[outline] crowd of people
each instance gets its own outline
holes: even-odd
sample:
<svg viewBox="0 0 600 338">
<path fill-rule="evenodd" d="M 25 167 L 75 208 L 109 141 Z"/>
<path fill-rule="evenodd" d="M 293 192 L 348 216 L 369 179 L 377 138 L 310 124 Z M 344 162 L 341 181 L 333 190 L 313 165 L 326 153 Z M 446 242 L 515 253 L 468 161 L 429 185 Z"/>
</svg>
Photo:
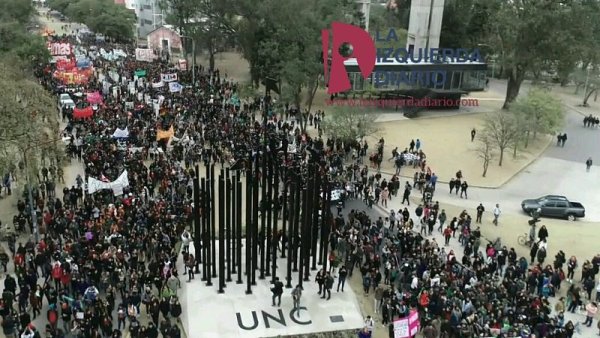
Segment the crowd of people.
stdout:
<svg viewBox="0 0 600 338">
<path fill-rule="evenodd" d="M 74 91 L 102 93 L 103 103 L 99 105 L 90 119 L 77 119 L 73 111 L 86 106 L 85 97 L 74 96 L 76 108 L 63 107 L 59 114 L 66 124 L 63 135 L 70 160 L 81 161 L 82 170 L 74 182 L 64 182 L 61 159 L 49 159 L 50 167 L 42 169 L 38 184 L 33 189 L 33 205 L 38 215 L 39 242 L 29 235 L 23 240 L 14 237 L 10 248 L 15 267 L 14 274 L 6 276 L 0 306 L 3 334 L 7 337 L 121 337 L 125 328 L 131 337 L 181 337 L 180 318 L 183 309 L 178 298 L 181 274 L 177 267 L 178 260 L 192 279 L 196 260 L 187 250 L 192 235 L 188 232 L 192 213 L 192 164 L 202 160 L 214 163 L 223 162 L 229 153 L 253 146 L 251 134 L 255 128 L 251 114 L 257 106 L 250 102 L 243 108 L 227 103 L 223 112 L 223 102 L 231 98 L 235 88 L 233 83 L 222 78 L 218 71 L 206 71 L 200 67 L 196 68 L 197 90 L 185 88 L 183 92 L 171 93 L 168 86 L 157 89 L 151 85 L 164 73 L 175 73 L 182 84 L 191 84 L 191 71 L 176 69 L 164 61 L 138 62 L 131 56 L 118 61 L 94 60 L 95 75 L 85 84 L 75 87 Z M 43 65 L 36 73 L 42 85 L 53 94 L 70 89 L 52 77 L 53 66 Z M 30 225 L 19 229 L 30 235 L 34 231 L 28 195 L 19 201 L 16 218 Z M 125 172 L 128 181 L 119 188 L 90 192 L 86 179 L 93 178 L 103 182 L 115 182 Z M 37 316 L 45 316 L 48 324 L 39 329 L 33 323 Z M 176 131 L 165 138 L 156 137 L 159 133 L 172 128 Z M 116 129 L 129 131 L 125 137 L 112 137 Z M 74 36 L 61 37 L 60 41 L 75 44 Z M 145 77 L 135 77 L 135 70 L 146 70 Z M 60 183 L 66 183 L 62 194 L 55 192 Z M 116 47 L 104 43 L 105 50 Z M 158 109 L 152 104 L 160 100 Z"/>
<path fill-rule="evenodd" d="M 567 260 L 564 252 L 560 250 L 552 263 L 547 262 L 546 252 L 549 233 L 545 225 L 536 230 L 536 222 L 531 222 L 531 258 L 519 257 L 514 249 L 502 245 L 499 239 L 492 243 L 482 237 L 479 225 L 485 209 L 481 203 L 477 208 L 475 219 L 465 210 L 455 217 L 447 216 L 439 203 L 427 198 L 423 190 L 435 184 L 430 174 L 424 181 L 405 182 L 403 205 L 414 186 L 423 191 L 415 210 L 408 207 L 395 211 L 387 207 L 388 199 L 395 198 L 401 181 L 395 174 L 389 183 L 376 169 L 371 172 L 365 167 L 354 173 L 341 176 L 350 181 L 355 177 L 354 183 L 345 182 L 346 186 L 356 185 L 361 188 L 345 195 L 346 199 L 363 199 L 368 208 L 350 210 L 346 216 L 339 212 L 336 221 L 336 231 L 332 235 L 332 248 L 336 255 L 340 256 L 350 279 L 359 270 L 365 296 L 373 296 L 376 319 L 389 328 L 389 336 L 393 337 L 393 321 L 399 318 L 406 318 L 412 308 L 419 311 L 422 335 L 427 338 L 444 337 L 573 337 L 581 325 L 591 326 L 594 322 L 600 295 L 600 287 L 595 282 L 600 266 L 600 256 L 584 263 L 580 282 L 574 281 L 574 272 L 577 267 L 577 260 L 574 256 Z M 373 318 L 368 317 L 358 336 L 369 337 L 374 328 Z M 565 311 L 584 313 L 587 319 L 580 323 L 565 319 Z M 390 213 L 380 217 L 376 216 L 368 206 L 377 202 Z M 499 204 L 493 210 L 495 225 L 500 214 Z M 437 231 L 446 240 L 439 244 L 433 235 Z M 460 181 L 462 173 L 458 172 L 453 181 Z M 561 288 L 567 288 L 566 297 L 561 296 Z M 450 182 L 450 193 L 456 185 Z"/>
<path fill-rule="evenodd" d="M 283 161 L 304 161 L 312 149 L 323 149 L 322 169 L 333 177 L 343 192 L 331 235 L 331 271 L 320 271 L 316 277 L 322 297 L 329 300 L 332 289 L 343 292 L 347 277 L 360 276 L 365 296 L 373 296 L 376 318 L 367 318 L 361 337 L 370 336 L 379 321 L 388 327 L 392 338 L 394 319 L 407 317 L 411 310 L 418 310 L 422 333 L 426 338 L 492 336 L 573 337 L 579 324 L 564 319 L 564 311 L 586 311 L 585 325 L 592 325 L 600 298 L 600 288 L 594 284 L 600 265 L 600 255 L 582 265 L 581 286 L 573 281 L 578 259 L 559 252 L 552 264 L 546 264 L 547 229 L 542 228 L 532 246 L 530 261 L 498 242 L 486 243 L 478 226 L 484 209 L 478 208 L 475 222 L 467 211 L 450 217 L 435 199 L 437 176 L 428 166 L 420 139 L 413 140 L 403 151 L 391 151 L 396 174 L 387 180 L 380 172 L 385 143 L 382 138 L 369 156 L 367 143 L 313 139 L 299 127 L 303 114 L 286 104 L 278 117 L 271 96 L 240 100 L 237 85 L 217 70 L 180 69 L 165 61 L 137 62 L 131 48 L 103 43 L 103 49 L 120 48 L 131 55 L 119 60 L 94 59 L 94 76 L 75 91 L 102 93 L 102 101 L 90 119 L 77 119 L 73 111 L 86 105 L 84 96 L 76 99 L 76 109 L 63 107 L 58 114 L 63 120 L 68 160 L 81 162 L 82 171 L 73 182 L 65 182 L 61 159 L 50 159 L 33 190 L 33 202 L 26 194 L 19 200 L 14 222 L 26 236 L 8 241 L 15 272 L 6 276 L 0 304 L 4 337 L 122 337 L 126 328 L 131 337 L 181 337 L 180 318 L 183 309 L 178 297 L 182 275 L 187 274 L 189 282 L 198 263 L 190 252 L 194 164 L 205 162 L 223 166 L 260 151 L 262 134 L 295 145 L 295 155 Z M 349 199 L 361 199 L 368 208 L 380 203 L 385 209 L 400 191 L 404 208 L 374 219 L 369 210 L 352 210 L 345 215 L 341 211 Z M 49 92 L 58 94 L 68 89 L 52 76 L 54 68 L 44 64 L 35 73 Z M 126 172 L 127 184 L 91 193 L 85 179 L 93 178 L 105 183 L 117 181 Z M 468 185 L 459 170 L 450 183 L 450 192 L 467 198 Z M 162 74 L 174 74 L 183 87 L 173 93 L 168 86 L 157 86 Z M 412 182 L 402 184 L 399 171 L 407 165 L 416 169 Z M 324 113 L 309 115 L 310 124 L 319 129 Z M 46 327 L 38 328 L 33 323 L 38 316 L 46 317 Z M 413 190 L 421 194 L 413 211 L 410 203 Z M 562 284 L 568 285 L 567 298 L 559 297 Z M 445 243 L 438 243 L 431 234 L 442 233 Z M 31 204 L 39 217 L 34 230 Z M 59 38 L 63 42 L 76 43 L 73 36 Z M 450 248 L 458 240 L 462 253 Z M 38 243 L 31 234 L 36 230 L 41 234 Z M 494 214 L 496 223 L 501 210 L 497 204 Z M 362 164 L 368 154 L 372 168 Z M 553 308 L 549 298 L 559 298 Z M 115 138 L 116 130 L 128 132 Z M 62 195 L 55 188 L 64 183 Z"/>
</svg>

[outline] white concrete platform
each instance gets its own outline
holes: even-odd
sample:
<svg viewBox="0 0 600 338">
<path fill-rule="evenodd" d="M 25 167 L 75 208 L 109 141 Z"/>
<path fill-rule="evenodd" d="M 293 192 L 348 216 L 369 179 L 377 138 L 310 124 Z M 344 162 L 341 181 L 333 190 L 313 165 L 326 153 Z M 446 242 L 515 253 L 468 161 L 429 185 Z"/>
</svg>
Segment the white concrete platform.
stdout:
<svg viewBox="0 0 600 338">
<path fill-rule="evenodd" d="M 237 276 L 232 274 L 233 281 L 228 283 L 224 294 L 218 294 L 218 278 L 212 278 L 213 285 L 209 288 L 201 279 L 201 273 L 190 283 L 185 283 L 184 290 L 181 295 L 184 308 L 182 319 L 188 337 L 217 338 L 249 338 L 297 335 L 317 332 L 358 329 L 363 326 L 363 317 L 353 291 L 347 282 L 343 292 L 336 292 L 337 282 L 336 277 L 330 301 L 318 297 L 318 285 L 314 280 L 317 271 L 311 271 L 311 282 L 304 282 L 301 303 L 301 309 L 298 314 L 292 313 L 292 289 L 284 289 L 280 307 L 272 307 L 271 277 L 266 277 L 263 281 L 258 278 L 260 274 L 257 269 L 256 278 L 257 285 L 252 287 L 252 294 L 246 295 L 246 278 L 243 274 L 243 284 L 236 284 Z M 287 266 L 285 259 L 279 258 L 277 273 L 284 286 Z M 292 286 L 297 285 L 298 271 L 292 274 Z"/>
</svg>

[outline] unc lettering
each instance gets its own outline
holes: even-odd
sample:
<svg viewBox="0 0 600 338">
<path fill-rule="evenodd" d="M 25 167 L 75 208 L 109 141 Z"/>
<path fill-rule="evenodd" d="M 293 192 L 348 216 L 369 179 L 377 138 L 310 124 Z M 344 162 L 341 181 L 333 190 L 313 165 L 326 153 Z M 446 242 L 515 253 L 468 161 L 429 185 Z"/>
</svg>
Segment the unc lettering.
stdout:
<svg viewBox="0 0 600 338">
<path fill-rule="evenodd" d="M 268 329 L 272 328 L 271 322 L 275 322 L 281 326 L 286 327 L 287 325 L 284 313 L 281 309 L 278 309 L 276 315 L 267 312 L 261 309 L 261 313 L 265 328 Z M 246 331 L 252 331 L 256 329 L 260 324 L 257 313 L 256 311 L 251 311 L 252 319 L 252 325 L 246 325 L 243 320 L 240 312 L 236 313 L 236 317 L 239 328 Z M 308 325 L 312 324 L 312 320 L 308 320 L 304 321 L 300 319 L 295 316 L 296 312 L 303 311 L 307 311 L 307 307 L 300 307 L 297 309 L 292 309 L 289 314 L 289 317 L 291 321 L 299 325 Z"/>
</svg>

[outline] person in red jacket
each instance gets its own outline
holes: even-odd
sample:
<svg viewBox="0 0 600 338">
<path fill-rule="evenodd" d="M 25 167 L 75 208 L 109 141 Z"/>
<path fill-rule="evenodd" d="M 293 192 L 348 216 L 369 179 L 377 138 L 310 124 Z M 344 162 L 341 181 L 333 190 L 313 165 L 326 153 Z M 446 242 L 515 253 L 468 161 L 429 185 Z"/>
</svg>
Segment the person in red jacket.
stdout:
<svg viewBox="0 0 600 338">
<path fill-rule="evenodd" d="M 53 266 L 51 274 L 54 281 L 56 290 L 58 291 L 62 288 L 60 288 L 61 284 L 61 279 L 63 275 L 63 270 L 59 262 L 56 262 Z"/>
</svg>

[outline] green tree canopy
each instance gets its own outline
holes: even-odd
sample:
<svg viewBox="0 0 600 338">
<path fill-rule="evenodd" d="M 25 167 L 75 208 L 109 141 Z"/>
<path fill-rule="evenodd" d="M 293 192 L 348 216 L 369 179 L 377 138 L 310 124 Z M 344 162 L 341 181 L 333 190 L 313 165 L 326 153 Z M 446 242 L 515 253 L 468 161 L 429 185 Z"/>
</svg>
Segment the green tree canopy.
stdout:
<svg viewBox="0 0 600 338">
<path fill-rule="evenodd" d="M 5 170 L 17 160 L 22 160 L 23 153 L 27 152 L 30 169 L 35 170 L 37 164 L 36 159 L 40 159 L 42 154 L 48 155 L 58 155 L 61 142 L 58 138 L 59 132 L 59 125 L 56 119 L 56 102 L 44 88 L 38 84 L 36 80 L 21 71 L 22 67 L 17 60 L 6 59 L 0 62 L 0 107 L 3 117 L 0 121 L 0 159 L 0 170 Z"/>
<path fill-rule="evenodd" d="M 135 13 L 121 5 L 116 4 L 111 0 L 48 0 L 49 7 L 62 13 L 68 17 L 72 21 L 84 24 L 93 32 L 102 34 L 117 41 L 131 41 L 134 37 L 134 26 L 136 22 Z"/>
<path fill-rule="evenodd" d="M 344 109 L 341 107 L 330 110 L 323 121 L 321 126 L 325 135 L 329 136 L 330 138 L 342 140 L 344 142 L 352 142 L 374 134 L 379 130 L 375 122 L 378 116 L 378 115 L 363 109 Z"/>
<path fill-rule="evenodd" d="M 520 98 L 510 105 L 510 110 L 514 112 L 517 116 L 521 115 L 520 123 L 527 133 L 531 133 L 554 134 L 563 124 L 565 115 L 563 105 L 550 91 L 535 87 L 530 89 L 526 96 Z"/>
<path fill-rule="evenodd" d="M 8 1 L 0 2 L 0 58 L 8 58 L 15 57 L 28 63 L 20 66 L 29 66 L 50 60 L 50 55 L 42 37 L 31 33 L 27 31 L 27 27 L 32 17 L 35 12 L 30 1 L 23 0 Z"/>
<path fill-rule="evenodd" d="M 556 68 L 563 77 L 571 71 L 578 62 L 589 56 L 589 47 L 581 48 L 582 45 L 595 46 L 589 43 L 590 35 L 596 30 L 597 24 L 590 22 L 599 16 L 598 6 L 591 0 L 561 0 L 557 1 L 531 0 L 508 1 L 500 0 L 487 0 L 488 6 L 491 14 L 484 41 L 493 48 L 499 62 L 508 78 L 508 83 L 504 106 L 506 110 L 518 96 L 520 87 L 528 71 L 536 74 Z M 577 21 L 584 20 L 583 25 Z"/>
</svg>

